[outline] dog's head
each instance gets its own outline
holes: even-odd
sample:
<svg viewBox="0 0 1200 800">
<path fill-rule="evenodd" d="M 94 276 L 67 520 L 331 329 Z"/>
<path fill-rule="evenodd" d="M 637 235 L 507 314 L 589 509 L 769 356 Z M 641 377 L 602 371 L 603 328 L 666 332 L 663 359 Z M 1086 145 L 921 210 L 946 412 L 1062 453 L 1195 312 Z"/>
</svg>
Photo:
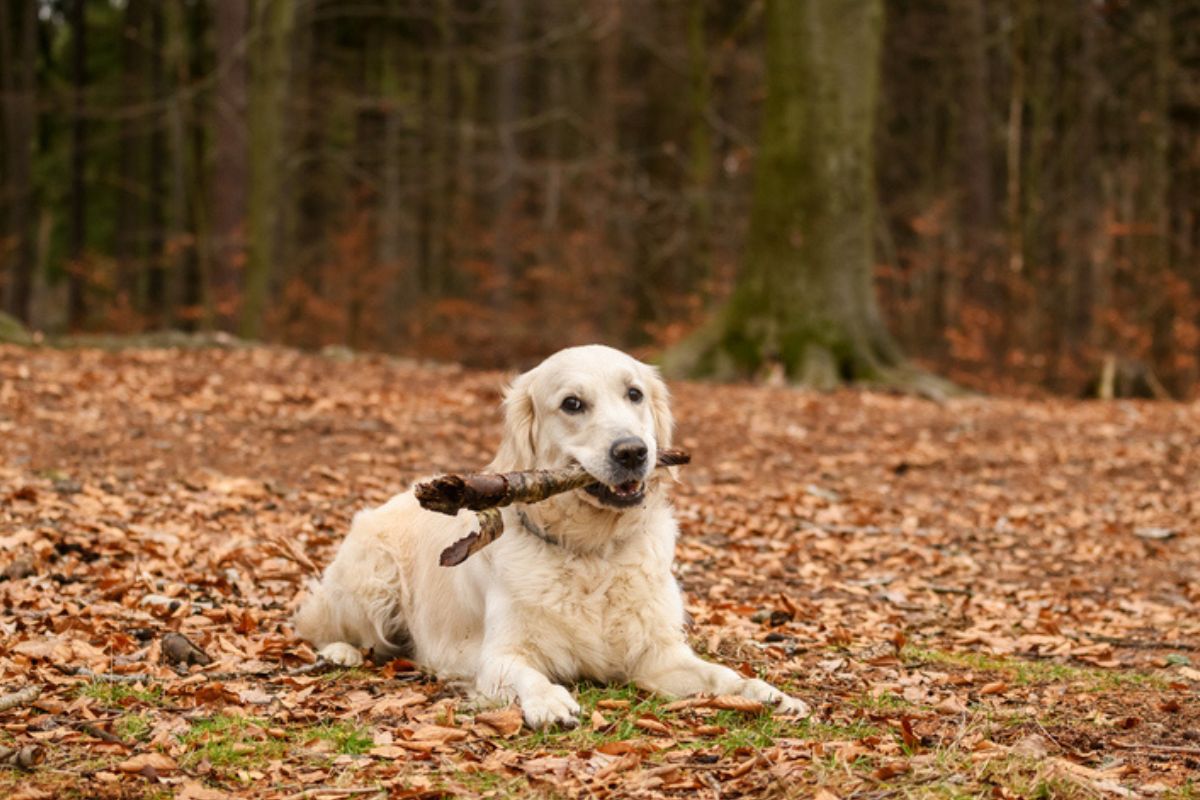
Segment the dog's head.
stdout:
<svg viewBox="0 0 1200 800">
<path fill-rule="evenodd" d="M 659 450 L 670 446 L 673 423 L 670 410 L 668 391 L 657 370 L 617 350 L 597 344 L 561 350 L 515 380 L 505 395 L 505 428 L 502 442 L 491 468 L 498 471 L 552 468 L 578 463 L 597 480 L 583 492 L 589 503 L 611 509 L 631 508 L 642 503 Z"/>
</svg>

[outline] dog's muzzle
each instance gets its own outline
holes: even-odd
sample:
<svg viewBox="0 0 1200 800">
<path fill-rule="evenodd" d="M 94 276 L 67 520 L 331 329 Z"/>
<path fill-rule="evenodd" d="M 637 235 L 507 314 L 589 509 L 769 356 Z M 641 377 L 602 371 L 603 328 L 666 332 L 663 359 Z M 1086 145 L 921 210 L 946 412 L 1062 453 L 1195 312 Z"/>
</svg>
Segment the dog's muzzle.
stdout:
<svg viewBox="0 0 1200 800">
<path fill-rule="evenodd" d="M 640 504 L 644 500 L 646 487 L 645 480 L 648 473 L 648 459 L 649 449 L 644 440 L 635 436 L 627 436 L 614 441 L 610 448 L 609 459 L 611 469 L 608 480 L 589 485 L 584 490 L 605 505 L 616 508 L 629 508 Z"/>
</svg>

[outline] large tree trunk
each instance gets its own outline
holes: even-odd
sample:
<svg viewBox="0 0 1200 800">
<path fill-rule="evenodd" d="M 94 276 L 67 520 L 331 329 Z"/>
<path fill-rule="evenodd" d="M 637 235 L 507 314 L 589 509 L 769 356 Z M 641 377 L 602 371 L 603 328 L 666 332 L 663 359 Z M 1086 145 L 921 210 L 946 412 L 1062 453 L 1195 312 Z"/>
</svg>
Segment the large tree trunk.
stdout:
<svg viewBox="0 0 1200 800">
<path fill-rule="evenodd" d="M 767 32 L 767 99 L 755 174 L 751 227 L 745 264 L 731 300 L 713 324 L 667 357 L 668 370 L 729 377 L 782 371 L 790 381 L 826 389 L 846 380 L 895 381 L 908 370 L 882 321 L 873 290 L 873 125 L 876 107 L 883 12 L 881 0 L 825 0 L 809 3 L 768 0 L 765 24 Z"/>
<path fill-rule="evenodd" d="M 86 311 L 86 276 L 83 262 L 86 239 L 86 170 L 87 127 L 85 113 L 85 89 L 87 81 L 86 16 L 86 0 L 74 0 L 70 8 L 72 79 L 74 95 L 74 110 L 71 131 L 71 190 L 69 220 L 68 323 L 73 330 L 83 324 Z"/>
<path fill-rule="evenodd" d="M 189 188 L 199 194 L 198 182 L 189 180 L 187 132 L 192 124 L 189 102 L 180 90 L 190 82 L 189 48 L 185 15 L 186 9 L 172 3 L 164 4 L 165 47 L 163 56 L 172 92 L 166 99 L 166 125 L 168 133 L 168 168 L 170 173 L 165 251 L 162 255 L 167 281 L 165 289 L 165 321 L 168 325 L 190 327 L 196 321 L 188 315 L 180 316 L 180 312 L 196 298 L 190 297 L 189 274 L 196 263 L 196 248 L 184 245 L 189 232 L 196 229 L 189 213 Z"/>
<path fill-rule="evenodd" d="M 149 203 L 147 208 L 148 256 L 145 309 L 160 328 L 169 325 L 171 312 L 167 294 L 166 215 L 168 201 L 166 188 L 167 162 L 167 122 L 165 115 L 154 119 L 149 141 L 148 178 Z M 164 57 L 165 43 L 164 4 L 155 4 L 150 11 L 150 55 L 149 62 L 150 84 L 154 104 L 165 107 L 167 100 Z"/>
<path fill-rule="evenodd" d="M 712 81 L 708 54 L 710 49 L 706 35 L 706 13 L 708 6 L 707 0 L 690 0 L 688 11 L 687 30 L 690 89 L 689 94 L 689 175 L 688 186 L 689 206 L 692 235 L 689 241 L 689 257 L 693 274 L 688 277 L 691 286 L 701 285 L 711 270 L 711 244 L 710 239 L 712 212 L 710 197 L 714 177 L 713 145 L 708 116 L 712 92 Z M 676 291 L 685 291 L 685 286 L 677 286 Z"/>
<path fill-rule="evenodd" d="M 131 303 L 136 303 L 144 252 L 141 244 L 140 213 L 145 206 L 142 187 L 145 120 L 131 114 L 123 116 L 120 122 L 118 161 L 119 184 L 116 200 L 116 224 L 115 245 L 117 292 Z M 147 8 L 146 0 L 129 0 L 123 15 L 119 48 L 121 67 L 121 101 L 124 107 L 133 107 L 145 101 L 146 83 L 144 25 Z"/>
<path fill-rule="evenodd" d="M 525 55 L 520 51 L 524 22 L 524 6 L 521 0 L 500 0 L 500 50 L 496 94 L 496 122 L 499 144 L 498 162 L 499 172 L 496 182 L 494 229 L 494 260 L 497 273 L 491 299 L 497 311 L 505 314 L 511 305 L 511 289 L 515 273 L 516 255 L 514 251 L 517 238 L 514 229 L 518 220 L 521 160 L 516 140 L 520 112 L 521 68 Z M 507 343 L 501 342 L 500 347 L 506 347 Z"/>
<path fill-rule="evenodd" d="M 30 305 L 36 256 L 31 172 L 36 116 L 34 99 L 35 77 L 37 4 L 32 0 L 14 3 L 4 0 L 0 4 L 0 105 L 3 109 L 4 192 L 7 207 L 5 226 L 0 232 L 0 255 L 8 265 L 7 286 L 4 307 L 10 314 L 25 322 L 30 322 Z"/>
<path fill-rule="evenodd" d="M 239 300 L 239 279 L 245 261 L 245 232 L 248 178 L 246 120 L 247 75 L 246 64 L 247 0 L 213 0 L 216 35 L 216 82 L 213 133 L 214 152 L 211 225 L 213 241 L 211 298 L 214 325 L 223 330 L 232 330 Z"/>
<path fill-rule="evenodd" d="M 283 163 L 284 119 L 289 63 L 289 51 L 296 4 L 290 0 L 257 0 L 255 28 L 258 39 L 252 71 L 251 102 L 249 106 L 251 169 L 248 212 L 248 233 L 249 237 L 244 304 L 240 330 L 243 336 L 254 338 L 260 336 L 274 267 L 280 223 L 279 206 L 285 201 L 280 192 Z"/>
</svg>

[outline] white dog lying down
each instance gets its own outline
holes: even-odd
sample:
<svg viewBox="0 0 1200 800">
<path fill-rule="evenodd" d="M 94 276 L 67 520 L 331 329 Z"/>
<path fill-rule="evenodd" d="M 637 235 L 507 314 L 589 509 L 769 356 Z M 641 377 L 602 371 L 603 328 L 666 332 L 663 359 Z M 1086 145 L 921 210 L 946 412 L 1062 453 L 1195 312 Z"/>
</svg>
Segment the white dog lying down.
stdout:
<svg viewBox="0 0 1200 800">
<path fill-rule="evenodd" d="M 382 656 L 405 654 L 445 679 L 468 679 L 486 697 L 503 703 L 517 698 L 529 726 L 575 725 L 581 709 L 561 683 L 587 678 L 602 682 L 628 682 L 663 695 L 734 694 L 764 702 L 787 714 L 807 715 L 807 705 L 764 682 L 700 659 L 686 643 L 683 599 L 671 571 L 677 528 L 659 473 L 653 473 L 658 449 L 670 445 L 672 421 L 667 390 L 654 369 L 614 349 L 596 345 L 565 349 L 516 379 L 506 394 L 504 438 L 489 471 L 561 467 L 577 461 L 598 483 L 536 504 L 504 508 L 505 535 L 458 567 L 440 567 L 439 552 L 475 528 L 475 514 L 464 511 L 453 517 L 422 510 L 410 491 L 356 515 L 338 554 L 295 616 L 298 633 L 318 646 L 324 659 L 349 667 L 361 662 L 360 646 Z"/>
</svg>

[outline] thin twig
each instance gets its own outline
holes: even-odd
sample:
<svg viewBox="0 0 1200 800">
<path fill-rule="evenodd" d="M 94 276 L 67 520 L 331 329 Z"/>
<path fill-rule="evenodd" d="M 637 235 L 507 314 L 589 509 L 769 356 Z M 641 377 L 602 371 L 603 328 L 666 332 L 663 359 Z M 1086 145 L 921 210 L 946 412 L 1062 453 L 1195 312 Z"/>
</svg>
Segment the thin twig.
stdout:
<svg viewBox="0 0 1200 800">
<path fill-rule="evenodd" d="M 330 788 L 317 788 L 307 789 L 292 795 L 287 796 L 284 800 L 297 800 L 308 797 L 340 797 L 371 793 L 386 794 L 388 789 L 381 787 L 354 787 L 338 788 L 332 787 Z"/>
<path fill-rule="evenodd" d="M 120 745 L 128 750 L 133 746 L 119 737 L 103 729 L 91 722 L 83 722 L 78 725 L 79 729 L 92 736 L 108 743 Z"/>
<path fill-rule="evenodd" d="M 97 673 L 87 667 L 52 664 L 53 668 L 66 675 L 88 678 L 89 680 L 104 681 L 119 683 L 149 683 L 161 679 L 147 673 Z"/>
<path fill-rule="evenodd" d="M 1200 747 L 1195 747 L 1151 744 L 1136 744 L 1117 741 L 1113 741 L 1113 744 L 1123 749 L 1152 751 L 1159 752 L 1179 754 L 1200 756 Z"/>
<path fill-rule="evenodd" d="M 1200 644 L 1175 641 L 1160 641 L 1108 636 L 1089 634 L 1082 634 L 1087 638 L 1095 641 L 1131 649 L 1154 649 L 1173 650 L 1200 651 Z"/>
</svg>

